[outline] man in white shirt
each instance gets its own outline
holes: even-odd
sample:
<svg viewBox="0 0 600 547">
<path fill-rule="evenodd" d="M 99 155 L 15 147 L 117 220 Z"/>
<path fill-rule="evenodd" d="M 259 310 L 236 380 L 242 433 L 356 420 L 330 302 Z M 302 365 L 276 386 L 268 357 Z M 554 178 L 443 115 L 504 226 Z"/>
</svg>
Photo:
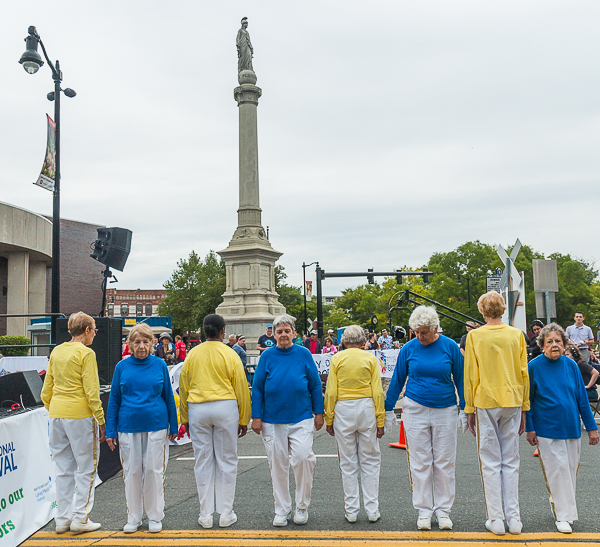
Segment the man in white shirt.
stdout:
<svg viewBox="0 0 600 547">
<path fill-rule="evenodd" d="M 589 344 L 594 343 L 594 336 L 592 330 L 589 326 L 584 325 L 584 316 L 582 312 L 578 311 L 574 315 L 575 324 L 567 327 L 566 334 L 572 344 L 578 347 L 582 356 L 585 361 L 589 362 L 590 358 L 589 349 Z"/>
</svg>

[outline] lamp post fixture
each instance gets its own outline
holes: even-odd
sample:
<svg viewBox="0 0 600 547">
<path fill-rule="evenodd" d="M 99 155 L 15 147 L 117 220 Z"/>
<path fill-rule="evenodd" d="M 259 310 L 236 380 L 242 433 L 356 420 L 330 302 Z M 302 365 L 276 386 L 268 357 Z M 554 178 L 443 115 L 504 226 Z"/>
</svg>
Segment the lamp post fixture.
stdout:
<svg viewBox="0 0 600 547">
<path fill-rule="evenodd" d="M 53 92 L 48 93 L 47 99 L 54 102 L 55 142 L 55 174 L 53 194 L 52 262 L 51 291 L 51 314 L 58 314 L 60 310 L 60 96 L 61 90 L 69 99 L 76 96 L 75 91 L 69 88 L 62 90 L 60 86 L 62 79 L 62 75 L 58 59 L 54 65 L 50 60 L 43 43 L 34 26 L 29 26 L 28 35 L 25 39 L 26 45 L 26 51 L 20 58 L 19 62 L 28 74 L 35 74 L 44 63 L 37 50 L 38 43 L 40 44 L 45 58 L 51 70 L 55 86 Z M 51 342 L 56 344 L 56 321 L 57 315 L 51 315 Z"/>
<path fill-rule="evenodd" d="M 307 315 L 306 292 L 306 280 L 305 271 L 306 267 L 308 267 L 316 264 L 318 267 L 318 262 L 313 262 L 309 264 L 305 264 L 304 261 L 302 265 L 303 271 L 303 284 L 304 306 L 304 322 L 303 331 L 306 335 Z"/>
<path fill-rule="evenodd" d="M 467 283 L 468 304 L 468 308 L 470 309 L 471 308 L 470 287 L 470 277 L 463 274 L 458 274 L 457 279 L 458 284 L 462 284 L 462 278 L 466 279 Z"/>
</svg>

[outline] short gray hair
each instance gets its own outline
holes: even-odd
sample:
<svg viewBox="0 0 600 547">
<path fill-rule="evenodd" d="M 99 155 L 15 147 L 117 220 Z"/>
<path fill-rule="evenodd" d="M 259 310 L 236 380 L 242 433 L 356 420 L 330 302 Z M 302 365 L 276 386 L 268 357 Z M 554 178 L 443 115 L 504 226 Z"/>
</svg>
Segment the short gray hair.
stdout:
<svg viewBox="0 0 600 547">
<path fill-rule="evenodd" d="M 351 345 L 364 344 L 366 340 L 363 328 L 358 325 L 353 325 L 346 327 L 342 335 L 342 343 L 347 345 Z"/>
<path fill-rule="evenodd" d="M 412 330 L 414 330 L 420 327 L 429 327 L 430 331 L 437 332 L 439 325 L 439 317 L 434 307 L 421 305 L 415 308 L 409 319 L 409 325 Z"/>
<path fill-rule="evenodd" d="M 558 324 L 553 322 L 543 327 L 537 337 L 537 343 L 539 347 L 543 349 L 545 342 L 546 337 L 552 332 L 556 332 L 560 334 L 562 339 L 563 345 L 566 349 L 569 341 L 562 327 Z"/>
<path fill-rule="evenodd" d="M 290 326 L 292 330 L 295 330 L 295 318 L 287 314 L 283 314 L 278 316 L 273 320 L 273 328 L 276 329 L 279 325 L 286 324 Z"/>
</svg>

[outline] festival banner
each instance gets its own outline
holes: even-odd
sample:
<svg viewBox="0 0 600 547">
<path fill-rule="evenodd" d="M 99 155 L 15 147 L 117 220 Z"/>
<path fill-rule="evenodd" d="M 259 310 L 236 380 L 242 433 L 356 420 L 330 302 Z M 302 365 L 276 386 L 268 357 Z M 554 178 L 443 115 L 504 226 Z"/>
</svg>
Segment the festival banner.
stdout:
<svg viewBox="0 0 600 547">
<path fill-rule="evenodd" d="M 393 349 L 389 350 L 369 350 L 369 353 L 374 354 L 378 361 L 382 378 L 391 378 L 395 369 L 399 352 L 399 349 Z M 328 374 L 330 365 L 331 358 L 336 354 L 317 354 L 313 355 L 313 359 L 319 371 L 319 374 Z"/>
<path fill-rule="evenodd" d="M 177 410 L 178 425 L 180 428 L 180 438 L 178 438 L 174 441 L 170 441 L 170 444 L 175 445 L 181 445 L 186 444 L 191 442 L 190 436 L 185 435 L 181 436 L 181 422 L 179 408 L 180 404 L 179 389 L 179 377 L 184 363 L 179 363 L 171 368 L 169 372 L 172 388 L 173 393 Z"/>
<path fill-rule="evenodd" d="M 46 189 L 50 191 L 54 191 L 56 171 L 56 139 L 55 141 L 56 126 L 55 122 L 47 115 L 48 130 L 47 133 L 47 146 L 46 153 L 40 176 L 34 184 Z"/>
<path fill-rule="evenodd" d="M 48 413 L 43 407 L 35 410 L 6 418 L 0 419 L 0 547 L 15 547 L 50 521 L 54 517 L 57 495 L 55 483 L 55 466 L 49 449 L 49 426 Z"/>
<path fill-rule="evenodd" d="M 307 301 L 311 301 L 312 299 L 312 281 L 306 281 L 306 299 Z"/>
</svg>

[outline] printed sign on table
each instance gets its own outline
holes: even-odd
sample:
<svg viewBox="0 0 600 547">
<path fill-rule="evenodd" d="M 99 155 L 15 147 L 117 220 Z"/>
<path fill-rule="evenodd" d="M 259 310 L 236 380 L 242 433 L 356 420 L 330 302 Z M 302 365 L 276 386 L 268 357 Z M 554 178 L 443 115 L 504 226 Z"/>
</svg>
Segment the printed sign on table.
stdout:
<svg viewBox="0 0 600 547">
<path fill-rule="evenodd" d="M 369 353 L 374 354 L 377 359 L 378 359 L 382 378 L 391 378 L 395 368 L 400 349 L 392 349 L 390 350 L 370 350 Z M 312 356 L 320 374 L 328 374 L 331 358 L 336 354 L 325 354 L 319 355 L 317 354 Z"/>
</svg>

